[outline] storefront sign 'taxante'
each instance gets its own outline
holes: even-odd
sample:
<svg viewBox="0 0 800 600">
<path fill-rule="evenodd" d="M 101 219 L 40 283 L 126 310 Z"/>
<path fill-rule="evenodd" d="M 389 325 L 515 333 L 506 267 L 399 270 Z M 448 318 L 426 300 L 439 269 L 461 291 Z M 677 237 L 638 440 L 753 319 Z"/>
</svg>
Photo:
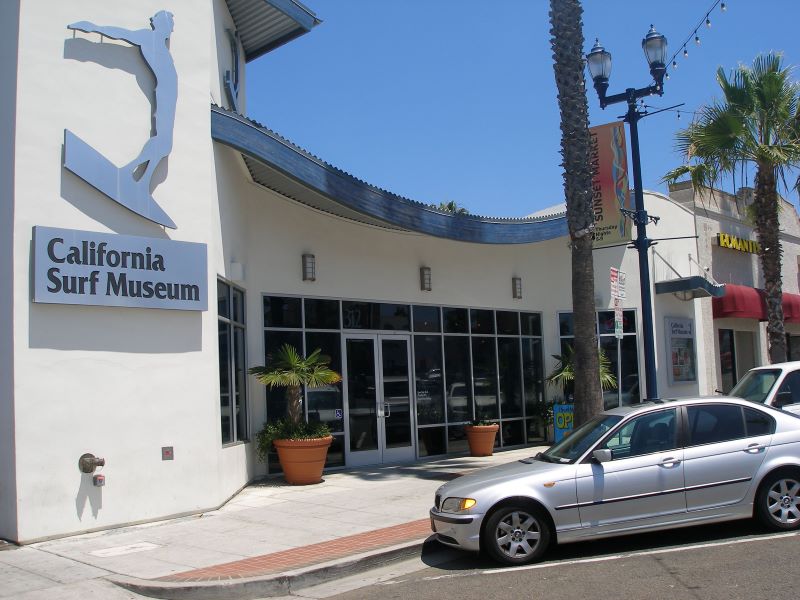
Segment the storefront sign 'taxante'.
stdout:
<svg viewBox="0 0 800 600">
<path fill-rule="evenodd" d="M 207 310 L 208 300 L 207 249 L 206 244 L 35 226 L 33 231 L 34 251 L 34 302 L 47 303 L 172 309 L 183 310 Z"/>
<path fill-rule="evenodd" d="M 758 242 L 751 240 L 741 238 L 725 233 L 717 233 L 718 246 L 755 254 L 759 253 L 760 249 Z"/>
</svg>

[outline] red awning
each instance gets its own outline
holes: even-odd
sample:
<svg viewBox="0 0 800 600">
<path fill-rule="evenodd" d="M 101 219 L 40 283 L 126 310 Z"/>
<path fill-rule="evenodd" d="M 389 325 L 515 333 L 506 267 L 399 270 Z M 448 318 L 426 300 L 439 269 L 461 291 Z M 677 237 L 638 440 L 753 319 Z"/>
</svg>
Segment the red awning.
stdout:
<svg viewBox="0 0 800 600">
<path fill-rule="evenodd" d="M 756 319 L 760 321 L 767 321 L 765 297 L 763 290 L 741 285 L 725 284 L 725 296 L 712 298 L 713 318 L 737 318 Z M 783 293 L 783 300 L 784 322 L 800 323 L 800 294 Z"/>
<path fill-rule="evenodd" d="M 800 323 L 800 295 L 787 293 L 783 293 L 782 303 L 784 315 L 784 321 L 792 323 Z"/>
<path fill-rule="evenodd" d="M 730 284 L 725 284 L 725 296 L 712 299 L 713 318 L 740 318 L 766 320 L 766 305 L 761 290 L 752 287 Z"/>
</svg>

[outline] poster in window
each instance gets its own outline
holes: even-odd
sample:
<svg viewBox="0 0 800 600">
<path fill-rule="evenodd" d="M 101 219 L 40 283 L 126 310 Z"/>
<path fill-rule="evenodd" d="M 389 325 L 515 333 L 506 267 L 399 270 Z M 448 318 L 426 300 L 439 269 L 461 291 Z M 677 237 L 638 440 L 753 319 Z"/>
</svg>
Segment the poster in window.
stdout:
<svg viewBox="0 0 800 600">
<path fill-rule="evenodd" d="M 681 317 L 666 317 L 665 322 L 665 327 L 669 365 L 669 384 L 692 382 L 697 382 L 696 365 L 696 359 L 694 343 L 695 333 L 693 319 Z"/>
</svg>

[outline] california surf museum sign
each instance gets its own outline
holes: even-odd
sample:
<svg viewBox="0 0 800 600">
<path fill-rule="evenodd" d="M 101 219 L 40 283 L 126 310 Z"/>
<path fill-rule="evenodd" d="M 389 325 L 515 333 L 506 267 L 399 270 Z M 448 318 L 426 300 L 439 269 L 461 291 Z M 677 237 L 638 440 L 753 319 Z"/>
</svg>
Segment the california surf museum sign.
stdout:
<svg viewBox="0 0 800 600">
<path fill-rule="evenodd" d="M 46 303 L 207 311 L 208 299 L 207 249 L 206 244 L 161 239 L 35 226 L 33 230 L 34 254 L 34 302 Z"/>
</svg>

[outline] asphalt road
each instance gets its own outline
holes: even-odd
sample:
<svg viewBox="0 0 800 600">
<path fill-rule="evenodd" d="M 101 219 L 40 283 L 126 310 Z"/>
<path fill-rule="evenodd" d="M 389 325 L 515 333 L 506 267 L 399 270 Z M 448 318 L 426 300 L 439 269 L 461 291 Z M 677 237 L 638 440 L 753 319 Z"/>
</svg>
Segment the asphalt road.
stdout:
<svg viewBox="0 0 800 600">
<path fill-rule="evenodd" d="M 553 548 L 544 562 L 526 567 L 503 568 L 484 557 L 451 551 L 443 552 L 439 544 L 430 544 L 425 550 L 418 566 L 396 574 L 363 580 L 357 590 L 351 581 L 348 591 L 328 588 L 323 595 L 298 590 L 297 596 L 311 598 L 329 597 L 340 600 L 413 598 L 417 600 L 437 599 L 456 596 L 460 599 L 536 599 L 561 600 L 607 598 L 638 600 L 643 599 L 692 599 L 715 600 L 796 598 L 800 589 L 800 570 L 796 567 L 800 544 L 800 533 L 769 534 L 755 523 L 744 521 L 586 543 L 574 544 Z"/>
</svg>

